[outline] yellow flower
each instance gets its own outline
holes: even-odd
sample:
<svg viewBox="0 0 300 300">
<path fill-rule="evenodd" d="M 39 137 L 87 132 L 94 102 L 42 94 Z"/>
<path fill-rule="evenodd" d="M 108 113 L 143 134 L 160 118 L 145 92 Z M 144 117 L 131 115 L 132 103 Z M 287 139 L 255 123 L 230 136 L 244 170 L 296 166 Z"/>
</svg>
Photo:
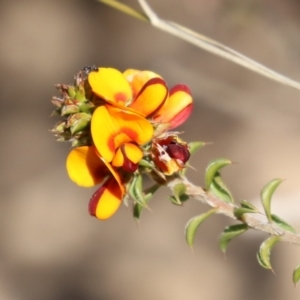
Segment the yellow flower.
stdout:
<svg viewBox="0 0 300 300">
<path fill-rule="evenodd" d="M 90 213 L 99 219 L 103 220 L 107 219 L 113 215 L 119 207 L 122 199 L 125 193 L 125 188 L 120 175 L 112 166 L 99 156 L 98 152 L 94 146 L 83 146 L 71 150 L 67 158 L 66 165 L 68 174 L 71 179 L 80 186 L 87 187 L 92 187 L 103 182 L 105 183 L 95 192 L 90 201 L 89 208 Z"/>
<path fill-rule="evenodd" d="M 189 117 L 192 111 L 193 107 L 193 102 L 191 94 L 189 88 L 185 85 L 179 84 L 171 88 L 169 98 L 167 99 L 159 110 L 154 113 L 153 120 L 156 122 L 169 123 L 168 129 L 172 129 L 179 126 L 186 121 Z"/>
<path fill-rule="evenodd" d="M 113 166 L 118 167 L 122 166 L 127 171 L 132 172 L 136 170 L 137 164 L 143 155 L 142 151 L 138 145 L 143 145 L 147 143 L 152 139 L 153 133 L 153 127 L 149 121 L 140 115 L 109 105 L 104 105 L 97 108 L 92 116 L 91 127 L 91 132 L 93 141 L 99 153 L 104 160 L 110 163 L 111 162 Z M 131 167 L 135 167 L 132 170 Z"/>
<path fill-rule="evenodd" d="M 180 125 L 189 117 L 193 107 L 191 94 L 189 89 L 186 85 L 180 84 L 173 87 L 170 91 L 170 95 L 166 84 L 159 74 L 149 71 L 142 71 L 131 69 L 126 70 L 124 73 L 112 68 L 100 68 L 88 74 L 88 81 L 94 94 L 109 103 L 117 107 L 126 109 L 137 113 L 159 124 L 167 124 L 166 128 L 171 129 Z"/>
<path fill-rule="evenodd" d="M 120 108 L 129 107 L 134 112 L 146 117 L 150 115 L 161 106 L 168 96 L 168 90 L 165 81 L 158 75 L 149 71 L 144 71 L 140 72 L 132 70 L 128 70 L 123 74 L 118 70 L 111 68 L 99 68 L 97 72 L 91 72 L 88 76 L 88 81 L 92 89 L 95 94 L 109 103 Z"/>
<path fill-rule="evenodd" d="M 112 216 L 119 207 L 125 193 L 125 187 L 122 181 L 121 170 L 130 173 L 136 171 L 139 162 L 143 156 L 143 152 L 139 146 L 149 142 L 152 138 L 153 134 L 153 128 L 150 122 L 142 116 L 121 109 L 107 104 L 99 107 L 93 112 L 91 123 L 91 135 L 95 146 L 85 146 L 76 148 L 71 151 L 67 159 L 67 170 L 70 178 L 80 186 L 89 187 L 102 183 L 106 179 L 103 185 L 95 192 L 90 201 L 89 208 L 89 212 L 96 217 L 102 220 L 106 219 Z"/>
<path fill-rule="evenodd" d="M 91 110 L 88 111 L 89 119 L 85 125 L 84 136 L 88 142 L 83 146 L 72 149 L 68 156 L 66 164 L 69 177 L 77 184 L 84 187 L 90 187 L 101 184 L 97 191 L 92 196 L 89 203 L 89 213 L 99 219 L 104 220 L 112 216 L 118 209 L 126 192 L 126 186 L 130 186 L 133 173 L 145 172 L 142 166 L 138 169 L 140 160 L 145 156 L 146 161 L 151 160 L 155 163 L 157 170 L 168 176 L 182 169 L 190 154 L 186 144 L 180 141 L 177 136 L 165 133 L 158 138 L 159 134 L 182 124 L 189 116 L 193 107 L 191 94 L 187 86 L 181 84 L 175 86 L 169 91 L 165 82 L 158 74 L 150 71 L 142 71 L 131 69 L 127 70 L 123 73 L 113 68 L 93 68 L 88 70 L 88 82 L 93 93 L 92 98 L 90 92 L 86 92 Z M 84 111 L 84 104 L 80 109 Z"/>
</svg>

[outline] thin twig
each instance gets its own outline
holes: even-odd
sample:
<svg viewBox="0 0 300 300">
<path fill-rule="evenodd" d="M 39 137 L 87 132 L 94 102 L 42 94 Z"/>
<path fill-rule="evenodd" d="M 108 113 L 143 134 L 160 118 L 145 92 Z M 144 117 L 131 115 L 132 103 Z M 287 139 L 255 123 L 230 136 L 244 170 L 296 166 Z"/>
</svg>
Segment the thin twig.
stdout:
<svg viewBox="0 0 300 300">
<path fill-rule="evenodd" d="M 253 60 L 230 48 L 216 41 L 173 22 L 166 21 L 158 17 L 145 0 L 138 0 L 144 11 L 150 20 L 151 24 L 155 27 L 167 32 L 180 38 L 205 50 L 235 63 L 251 70 L 264 76 L 294 88 L 300 90 L 300 83 L 278 73 Z"/>
<path fill-rule="evenodd" d="M 230 61 L 277 82 L 294 88 L 300 91 L 300 83 L 285 76 L 265 66 L 230 48 L 214 40 L 178 24 L 159 18 L 153 10 L 151 9 L 146 0 L 138 0 L 145 14 L 139 12 L 124 4 L 116 0 L 96 0 L 110 6 L 143 21 L 150 22 L 152 26 L 169 33 L 194 45 L 207 51 Z"/>
</svg>

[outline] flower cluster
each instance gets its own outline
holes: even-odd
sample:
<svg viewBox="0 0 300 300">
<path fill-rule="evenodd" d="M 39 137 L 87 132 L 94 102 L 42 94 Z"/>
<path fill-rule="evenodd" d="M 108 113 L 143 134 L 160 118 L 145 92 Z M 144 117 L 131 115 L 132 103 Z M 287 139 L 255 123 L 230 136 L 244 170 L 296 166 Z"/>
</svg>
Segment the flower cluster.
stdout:
<svg viewBox="0 0 300 300">
<path fill-rule="evenodd" d="M 116 212 L 124 198 L 130 194 L 130 190 L 136 189 L 136 178 L 146 172 L 162 185 L 172 176 L 178 176 L 190 157 L 188 144 L 178 138 L 177 132 L 169 132 L 183 123 L 189 116 L 193 107 L 192 99 L 189 88 L 185 85 L 179 84 L 169 90 L 166 83 L 160 75 L 150 71 L 141 71 L 130 69 L 122 73 L 114 68 L 105 68 L 87 67 L 76 74 L 74 85 L 57 85 L 62 97 L 55 97 L 51 100 L 56 107 L 55 113 L 63 118 L 52 130 L 59 141 L 71 141 L 73 148 L 68 155 L 66 163 L 67 171 L 70 179 L 80 186 L 89 187 L 101 184 L 91 198 L 89 204 L 89 210 L 90 214 L 102 220 L 108 219 Z M 134 201 L 139 201 L 134 197 Z"/>
</svg>

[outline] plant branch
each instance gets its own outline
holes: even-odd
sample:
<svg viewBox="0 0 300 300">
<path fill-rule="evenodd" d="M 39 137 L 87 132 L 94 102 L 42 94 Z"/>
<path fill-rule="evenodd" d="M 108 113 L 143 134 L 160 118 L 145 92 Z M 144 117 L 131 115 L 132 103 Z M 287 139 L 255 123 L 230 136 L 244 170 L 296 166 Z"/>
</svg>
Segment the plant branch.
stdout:
<svg viewBox="0 0 300 300">
<path fill-rule="evenodd" d="M 225 215 L 230 218 L 236 220 L 237 219 L 234 214 L 234 210 L 239 207 L 233 204 L 225 202 L 212 194 L 206 191 L 201 187 L 194 185 L 185 178 L 176 178 L 166 184 L 172 190 L 178 184 L 184 184 L 186 188 L 185 194 L 196 200 L 200 201 L 208 205 L 213 208 L 217 208 L 217 213 Z M 243 220 L 238 220 L 248 225 L 248 227 L 252 228 L 259 231 L 264 232 L 272 236 L 279 236 L 281 241 L 287 242 L 293 244 L 300 245 L 300 235 L 285 230 L 279 227 L 276 223 L 269 223 L 266 217 L 262 219 L 260 214 L 243 214 Z"/>
</svg>

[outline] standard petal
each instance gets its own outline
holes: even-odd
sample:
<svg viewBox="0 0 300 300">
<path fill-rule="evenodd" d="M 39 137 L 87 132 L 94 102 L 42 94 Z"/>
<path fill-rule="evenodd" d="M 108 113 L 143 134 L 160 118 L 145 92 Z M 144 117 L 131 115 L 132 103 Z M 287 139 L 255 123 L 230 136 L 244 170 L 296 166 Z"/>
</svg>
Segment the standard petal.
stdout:
<svg viewBox="0 0 300 300">
<path fill-rule="evenodd" d="M 127 69 L 123 74 L 128 82 L 130 83 L 133 93 L 133 98 L 137 97 L 136 96 L 142 88 L 150 79 L 155 78 L 161 78 L 161 76 L 151 71 L 141 71 L 133 69 Z"/>
<path fill-rule="evenodd" d="M 150 122 L 141 116 L 123 110 L 109 105 L 105 105 L 100 107 L 99 107 L 94 111 L 91 122 L 91 132 L 94 143 L 99 153 L 107 162 L 111 162 L 117 149 L 124 143 L 136 142 L 137 144 L 142 145 L 150 141 L 153 135 L 153 128 Z"/>
<path fill-rule="evenodd" d="M 139 112 L 143 116 L 148 116 L 161 107 L 164 102 L 168 96 L 168 89 L 166 84 L 164 80 L 160 78 L 153 78 L 148 80 L 139 91 L 139 92 L 133 101 L 130 105 L 130 109 L 131 108 Z"/>
<path fill-rule="evenodd" d="M 120 188 L 118 182 L 112 177 L 106 181 L 103 186 L 100 187 L 93 195 L 90 200 L 89 205 L 89 213 L 97 218 L 101 220 L 105 220 L 111 217 L 117 210 L 122 202 L 123 194 Z"/>
<path fill-rule="evenodd" d="M 169 129 L 172 129 L 180 125 L 187 120 L 192 111 L 193 107 L 193 100 L 189 89 L 186 85 L 180 84 L 173 87 L 170 92 L 170 96 L 161 108 L 154 114 L 153 119 L 155 122 L 170 123 Z"/>
<path fill-rule="evenodd" d="M 115 69 L 111 68 L 99 68 L 98 71 L 91 72 L 88 76 L 88 81 L 94 93 L 101 98 L 111 103 L 117 103 L 125 105 L 127 101 L 131 100 L 132 96 L 132 92 L 131 88 L 129 84 L 121 72 Z"/>
<path fill-rule="evenodd" d="M 67 158 L 66 165 L 67 171 L 70 179 L 80 186 L 87 187 L 91 187 L 101 183 L 104 179 L 109 173 L 109 171 L 105 165 L 100 159 L 97 154 L 95 147 L 91 146 L 84 146 L 72 149 Z"/>
</svg>

